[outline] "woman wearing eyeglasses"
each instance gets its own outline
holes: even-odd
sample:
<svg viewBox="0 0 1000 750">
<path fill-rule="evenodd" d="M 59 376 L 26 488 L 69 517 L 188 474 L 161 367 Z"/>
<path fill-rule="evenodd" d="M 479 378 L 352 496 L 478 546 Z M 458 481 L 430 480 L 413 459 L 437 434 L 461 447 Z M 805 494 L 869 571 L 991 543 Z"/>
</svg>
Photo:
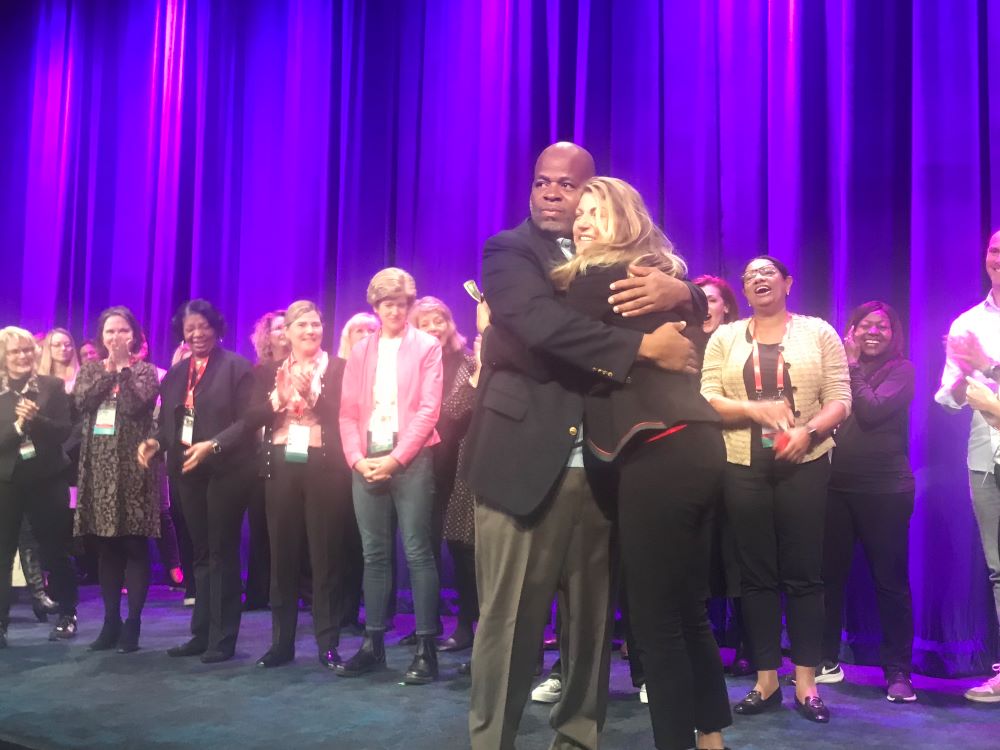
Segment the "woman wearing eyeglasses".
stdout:
<svg viewBox="0 0 1000 750">
<path fill-rule="evenodd" d="M 811 721 L 829 722 L 829 712 L 817 693 L 814 670 L 820 664 L 824 623 L 822 553 L 832 431 L 850 414 L 851 392 L 846 354 L 839 336 L 825 320 L 789 313 L 786 302 L 793 280 L 785 264 L 770 255 L 754 257 L 743 270 L 743 290 L 752 310 L 752 317 L 721 326 L 709 341 L 703 366 L 702 392 L 723 419 L 727 454 L 724 506 L 735 530 L 741 567 L 743 612 L 753 664 L 758 668 L 756 685 L 734 710 L 741 715 L 755 715 L 782 705 L 777 670 L 781 663 L 781 593 L 786 594 L 786 611 L 792 661 L 795 666 L 796 709 Z"/>
</svg>

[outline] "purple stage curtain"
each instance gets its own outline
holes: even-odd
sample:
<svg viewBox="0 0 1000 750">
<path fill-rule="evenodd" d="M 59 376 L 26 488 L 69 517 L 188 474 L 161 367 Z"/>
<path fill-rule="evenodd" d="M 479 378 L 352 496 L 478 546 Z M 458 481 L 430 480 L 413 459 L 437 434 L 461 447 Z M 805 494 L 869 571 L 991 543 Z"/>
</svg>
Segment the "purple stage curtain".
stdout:
<svg viewBox="0 0 1000 750">
<path fill-rule="evenodd" d="M 255 317 L 303 296 L 323 303 L 331 330 L 363 307 L 370 274 L 390 263 L 413 271 L 420 291 L 445 298 L 467 332 L 474 318 L 459 284 L 477 273 L 484 238 L 524 218 L 533 160 L 544 144 L 573 138 L 594 152 L 600 171 L 634 182 L 696 273 L 720 273 L 734 282 L 746 258 L 766 249 L 786 260 L 795 272 L 792 307 L 842 325 L 851 307 L 872 297 L 888 300 L 908 319 L 910 352 L 919 374 L 911 431 L 919 498 L 911 532 L 918 668 L 934 675 L 982 672 L 994 658 L 996 623 L 963 470 L 968 416 L 948 416 L 931 402 L 943 360 L 941 338 L 952 318 L 984 296 L 983 256 L 990 230 L 1000 225 L 1000 17 L 992 3 L 957 0 L 787 2 L 655 0 L 484 0 L 480 2 L 359 0 L 137 0 L 121 3 L 25 0 L 0 6 L 0 246 L 7 282 L 0 303 L 0 321 L 40 330 L 57 323 L 86 336 L 105 305 L 127 303 L 146 324 L 160 363 L 174 344 L 167 325 L 175 305 L 194 295 L 216 301 L 232 323 L 228 345 L 245 353 Z M 848 614 L 845 643 L 858 659 L 871 659 L 877 633 L 862 575 Z"/>
</svg>

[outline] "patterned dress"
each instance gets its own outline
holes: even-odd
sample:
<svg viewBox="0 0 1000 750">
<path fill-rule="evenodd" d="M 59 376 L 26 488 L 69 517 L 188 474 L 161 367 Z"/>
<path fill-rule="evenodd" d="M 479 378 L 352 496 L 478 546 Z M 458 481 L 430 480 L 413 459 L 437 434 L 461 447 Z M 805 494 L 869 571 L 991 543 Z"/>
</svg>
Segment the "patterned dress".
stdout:
<svg viewBox="0 0 1000 750">
<path fill-rule="evenodd" d="M 456 476 L 445 513 L 443 536 L 448 540 L 474 545 L 475 540 L 474 513 L 475 501 L 471 488 L 461 477 L 466 459 L 466 434 L 478 392 L 471 385 L 469 381 L 475 369 L 475 358 L 469 357 L 460 367 L 456 376 L 453 390 L 442 402 L 442 414 L 461 425 L 462 438 L 459 444 Z"/>
<path fill-rule="evenodd" d="M 147 362 L 139 362 L 119 372 L 108 373 L 103 361 L 85 363 L 78 376 L 73 397 L 82 420 L 82 441 L 80 453 L 77 506 L 73 531 L 76 536 L 93 535 L 104 537 L 135 536 L 160 537 L 160 492 L 155 472 L 144 470 L 137 462 L 137 446 L 151 434 L 153 417 L 159 386 L 156 368 Z M 111 398 L 115 384 L 118 388 L 114 435 L 94 435 L 94 424 L 99 407 Z"/>
</svg>

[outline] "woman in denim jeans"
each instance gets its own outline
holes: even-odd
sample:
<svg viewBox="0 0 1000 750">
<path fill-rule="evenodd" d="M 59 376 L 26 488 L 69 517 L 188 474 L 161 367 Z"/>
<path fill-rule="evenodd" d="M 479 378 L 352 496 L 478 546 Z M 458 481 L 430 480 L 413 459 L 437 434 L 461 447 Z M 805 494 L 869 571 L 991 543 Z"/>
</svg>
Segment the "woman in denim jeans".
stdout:
<svg viewBox="0 0 1000 750">
<path fill-rule="evenodd" d="M 417 637 L 416 654 L 403 680 L 411 685 L 432 682 L 438 674 L 435 640 L 438 623 L 439 580 L 432 546 L 432 522 L 434 479 L 429 447 L 441 441 L 435 429 L 442 400 L 442 352 L 438 340 L 406 323 L 417 293 L 413 276 L 397 268 L 386 268 L 375 275 L 369 285 L 366 298 L 381 322 L 377 331 L 355 345 L 345 366 L 340 415 L 340 430 L 347 464 L 352 467 L 353 500 L 363 545 L 366 630 L 362 647 L 351 659 L 336 668 L 337 674 L 347 677 L 359 676 L 385 665 L 384 632 L 391 582 L 390 562 L 393 539 L 393 511 L 397 515 L 412 583 Z"/>
</svg>

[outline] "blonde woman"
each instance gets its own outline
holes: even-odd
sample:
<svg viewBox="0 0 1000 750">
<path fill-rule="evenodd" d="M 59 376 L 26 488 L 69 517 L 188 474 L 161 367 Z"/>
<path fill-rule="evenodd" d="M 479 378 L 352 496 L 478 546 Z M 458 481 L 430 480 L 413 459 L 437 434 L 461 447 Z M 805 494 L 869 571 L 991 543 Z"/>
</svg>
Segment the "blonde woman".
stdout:
<svg viewBox="0 0 1000 750">
<path fill-rule="evenodd" d="M 345 367 L 339 421 L 346 463 L 352 468 L 353 498 L 363 544 L 366 630 L 361 650 L 336 670 L 340 676 L 355 677 L 385 666 L 384 633 L 391 579 L 389 563 L 394 538 L 392 520 L 394 510 L 402 536 L 411 579 L 416 620 L 417 650 L 403 680 L 411 684 L 426 684 L 438 678 L 435 636 L 438 626 L 439 581 L 432 545 L 433 474 L 430 448 L 441 441 L 435 429 L 439 416 L 442 397 L 441 347 L 437 340 L 408 324 L 407 317 L 417 295 L 413 277 L 401 269 L 387 268 L 373 276 L 366 296 L 381 324 L 378 330 L 355 345 Z"/>
<path fill-rule="evenodd" d="M 6 647 L 11 595 L 11 574 L 22 518 L 28 518 L 50 568 L 52 589 L 59 606 L 60 617 L 50 636 L 50 640 L 73 638 L 77 631 L 77 582 L 68 555 L 71 530 L 65 510 L 70 502 L 65 472 L 68 462 L 63 445 L 71 430 L 69 397 L 60 378 L 37 374 L 38 347 L 32 335 L 24 329 L 12 326 L 0 329 L 0 648 Z"/>
<path fill-rule="evenodd" d="M 345 361 L 349 356 L 355 344 L 378 329 L 379 321 L 376 316 L 366 312 L 361 312 L 352 316 L 344 326 L 341 333 L 337 356 Z"/>
<path fill-rule="evenodd" d="M 57 327 L 50 330 L 46 335 L 41 344 L 42 349 L 38 369 L 38 374 L 55 376 L 63 380 L 66 392 L 71 394 L 80 368 L 80 363 L 73 337 L 66 329 Z"/>
<path fill-rule="evenodd" d="M 591 390 L 585 401 L 584 433 L 589 451 L 600 461 L 616 464 L 619 470 L 617 489 L 619 524 L 632 627 L 641 654 L 656 748 L 724 748 L 721 730 L 732 723 L 719 651 L 711 632 L 704 603 L 708 593 L 709 545 L 714 503 L 722 482 L 725 454 L 718 416 L 699 392 L 697 375 L 666 371 L 641 363 L 634 364 L 625 385 Z M 704 345 L 702 326 L 707 310 L 703 295 L 695 290 L 691 303 L 680 310 L 626 318 L 616 314 L 608 300 L 609 284 L 627 277 L 629 264 L 649 265 L 682 280 L 687 268 L 663 233 L 655 226 L 638 192 L 622 180 L 596 176 L 584 185 L 573 228 L 576 255 L 551 273 L 570 306 L 605 323 L 648 333 L 668 322 L 680 323 L 695 345 Z"/>
<path fill-rule="evenodd" d="M 786 304 L 794 279 L 779 259 L 763 254 L 748 261 L 742 272 L 743 290 L 752 310 L 751 317 L 718 327 L 708 345 L 703 366 L 702 392 L 723 419 L 727 452 L 724 507 L 734 529 L 741 570 L 742 609 L 753 665 L 758 669 L 755 687 L 734 708 L 740 715 L 754 715 L 780 707 L 782 698 L 777 671 L 781 664 L 781 598 L 784 593 L 792 661 L 795 666 L 795 708 L 808 720 L 826 724 L 831 715 L 818 694 L 816 668 L 820 665 L 824 619 L 822 555 L 833 430 L 849 416 L 852 399 L 847 359 L 839 334 L 824 320 L 790 313 Z"/>
</svg>

